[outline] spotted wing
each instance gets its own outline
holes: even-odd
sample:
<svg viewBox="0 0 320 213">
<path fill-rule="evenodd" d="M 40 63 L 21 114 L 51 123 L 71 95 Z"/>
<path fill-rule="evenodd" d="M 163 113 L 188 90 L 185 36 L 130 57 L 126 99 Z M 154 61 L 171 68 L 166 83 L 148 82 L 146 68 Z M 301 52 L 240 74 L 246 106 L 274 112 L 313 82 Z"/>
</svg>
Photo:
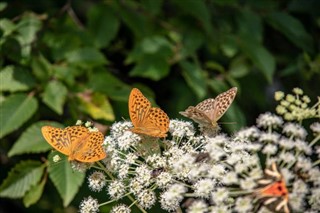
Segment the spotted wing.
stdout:
<svg viewBox="0 0 320 213">
<path fill-rule="evenodd" d="M 225 113 L 228 109 L 232 103 L 235 97 L 237 92 L 237 89 L 238 88 L 234 87 L 225 92 L 220 94 L 215 98 L 214 109 L 212 117 L 213 118 L 209 117 L 213 120 L 211 121 L 217 122 Z"/>
<path fill-rule="evenodd" d="M 106 153 L 102 145 L 104 138 L 103 134 L 100 132 L 89 132 L 87 137 L 84 139 L 83 146 L 80 146 L 78 150 L 77 149 L 73 157 L 77 160 L 83 162 L 95 162 L 105 158 L 106 157 Z"/>
<path fill-rule="evenodd" d="M 151 109 L 151 104 L 147 98 L 140 92 L 140 90 L 133 88 L 130 94 L 129 99 L 129 112 L 130 118 L 134 126 L 134 127 L 138 127 L 142 125 L 149 113 L 150 107 Z"/>
<path fill-rule="evenodd" d="M 45 139 L 53 148 L 66 155 L 70 155 L 72 146 L 71 145 L 71 139 L 68 133 L 68 132 L 63 129 L 50 126 L 43 126 L 41 129 L 42 134 Z"/>
<path fill-rule="evenodd" d="M 204 111 L 199 110 L 195 107 L 193 106 L 189 106 L 185 111 L 179 112 L 182 115 L 189 118 L 202 125 L 210 125 L 211 123 L 210 119 L 206 114 Z"/>
</svg>

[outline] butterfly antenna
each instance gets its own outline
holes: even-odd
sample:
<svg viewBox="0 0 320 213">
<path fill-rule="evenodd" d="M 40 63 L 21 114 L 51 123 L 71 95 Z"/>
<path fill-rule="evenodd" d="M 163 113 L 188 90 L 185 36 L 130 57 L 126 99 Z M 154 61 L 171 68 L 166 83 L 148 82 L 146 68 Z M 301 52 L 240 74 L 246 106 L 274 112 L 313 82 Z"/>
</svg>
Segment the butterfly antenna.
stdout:
<svg viewBox="0 0 320 213">
<path fill-rule="evenodd" d="M 237 122 L 219 122 L 219 124 L 237 124 Z"/>
</svg>

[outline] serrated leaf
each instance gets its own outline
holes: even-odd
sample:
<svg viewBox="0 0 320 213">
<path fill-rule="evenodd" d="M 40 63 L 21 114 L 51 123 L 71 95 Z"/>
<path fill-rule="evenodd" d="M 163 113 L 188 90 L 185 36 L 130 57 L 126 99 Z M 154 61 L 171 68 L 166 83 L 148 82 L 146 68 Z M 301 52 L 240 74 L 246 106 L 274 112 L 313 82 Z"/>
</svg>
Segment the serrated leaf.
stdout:
<svg viewBox="0 0 320 213">
<path fill-rule="evenodd" d="M 130 72 L 130 76 L 137 76 L 151 79 L 152 80 L 157 81 L 165 77 L 169 74 L 170 68 L 170 67 L 166 59 L 159 57 L 156 55 L 147 55 L 143 58 L 145 59 L 140 60 Z"/>
<path fill-rule="evenodd" d="M 97 119 L 103 119 L 109 121 L 114 121 L 115 118 L 112 107 L 106 96 L 103 94 L 99 93 L 95 92 L 97 93 L 83 93 L 78 95 L 81 104 L 84 111 L 89 114 L 92 118 Z"/>
<path fill-rule="evenodd" d="M 0 134 L 0 138 L 17 129 L 31 117 L 36 111 L 38 107 L 38 103 L 36 99 L 32 96 L 29 96 L 25 94 L 15 94 L 8 97 L 2 102 L 0 104 L 0 114 L 1 118 L 0 121 L 1 127 Z"/>
<path fill-rule="evenodd" d="M 31 64 L 32 72 L 37 79 L 41 81 L 47 81 L 52 71 L 52 67 L 48 60 L 41 54 L 38 56 L 33 56 L 31 60 Z"/>
<path fill-rule="evenodd" d="M 65 57 L 68 62 L 75 65 L 85 67 L 89 67 L 103 65 L 107 64 L 108 62 L 104 55 L 101 52 L 94 48 L 90 47 L 86 47 L 84 48 L 80 48 L 66 53 Z"/>
<path fill-rule="evenodd" d="M 50 179 L 54 184 L 61 197 L 63 201 L 63 205 L 66 207 L 71 202 L 78 191 L 83 182 L 85 178 L 85 173 L 81 173 L 77 171 L 72 170 L 70 163 L 64 155 L 60 154 L 58 155 L 61 157 L 61 161 L 54 163 L 52 158 L 60 152 L 55 151 L 50 153 L 48 157 L 49 161 L 48 170 Z"/>
<path fill-rule="evenodd" d="M 128 95 L 131 91 L 131 87 L 120 80 L 113 75 L 111 73 L 104 69 L 100 70 L 98 70 L 90 75 L 89 79 L 88 88 L 89 88 L 94 91 L 98 92 L 102 92 L 112 99 L 114 100 L 121 101 L 127 101 L 128 97 Z"/>
<path fill-rule="evenodd" d="M 32 75 L 27 70 L 19 68 L 12 66 L 8 66 L 3 68 L 0 72 L 0 80 L 1 84 L 0 91 L 8 91 L 12 92 L 29 90 L 29 89 L 35 85 L 35 81 Z"/>
<path fill-rule="evenodd" d="M 185 1 L 178 0 L 175 0 L 174 3 L 176 4 L 184 11 L 200 21 L 206 30 L 207 32 L 211 33 L 212 31 L 212 27 L 210 19 L 211 19 L 210 14 L 208 8 L 205 3 L 205 1 L 183 0 Z"/>
<path fill-rule="evenodd" d="M 67 89 L 61 82 L 57 81 L 52 81 L 48 83 L 43 94 L 43 99 L 42 97 L 43 102 L 53 110 L 60 115 L 63 113 L 63 106 L 65 102 L 67 94 Z"/>
<path fill-rule="evenodd" d="M 88 22 L 89 32 L 91 33 L 95 47 L 99 48 L 103 48 L 108 46 L 110 42 L 116 35 L 119 29 L 120 24 L 119 20 L 116 15 L 114 15 L 110 8 L 103 5 L 99 4 L 92 7 L 91 8 L 88 13 Z"/>
<path fill-rule="evenodd" d="M 31 189 L 27 192 L 23 198 L 23 202 L 25 207 L 29 207 L 30 205 L 34 204 L 40 199 L 44 189 L 45 184 L 47 179 L 46 178 L 42 178 L 44 179 L 39 183 L 31 187 Z"/>
<path fill-rule="evenodd" d="M 7 177 L 3 182 L 0 187 L 0 197 L 15 198 L 19 198 L 23 197 L 28 190 L 34 185 L 39 182 L 43 174 L 43 173 L 45 166 L 39 162 L 38 161 L 34 161 L 28 160 L 30 161 L 23 161 L 17 164 L 16 164 L 14 168 L 12 168 Z"/>
<path fill-rule="evenodd" d="M 312 38 L 306 31 L 303 25 L 299 20 L 288 14 L 283 12 L 273 12 L 267 16 L 267 20 L 269 24 L 277 30 L 281 32 L 294 44 L 298 47 L 306 51 L 312 52 L 314 48 L 314 44 L 313 43 Z"/>
<path fill-rule="evenodd" d="M 187 61 L 183 61 L 179 63 L 182 69 L 182 74 L 187 83 L 190 87 L 195 93 L 197 95 L 198 99 L 203 99 L 206 93 L 206 80 L 202 69 L 198 66 L 197 65 Z"/>
<path fill-rule="evenodd" d="M 41 131 L 41 127 L 44 126 L 48 125 L 61 128 L 65 127 L 61 124 L 56 122 L 45 121 L 41 121 L 31 125 L 26 131 L 22 133 L 22 134 L 19 138 L 14 144 L 8 153 L 8 156 L 11 157 L 15 155 L 30 153 L 37 153 L 49 151 L 49 150 L 53 148 L 46 142 L 42 135 Z"/>
<path fill-rule="evenodd" d="M 263 74 L 266 78 L 269 83 L 271 83 L 273 78 L 273 76 L 275 69 L 275 59 L 273 55 L 265 48 L 260 44 L 251 39 L 242 37 L 239 42 L 239 45 L 242 50 L 252 61 L 259 69 Z"/>
</svg>

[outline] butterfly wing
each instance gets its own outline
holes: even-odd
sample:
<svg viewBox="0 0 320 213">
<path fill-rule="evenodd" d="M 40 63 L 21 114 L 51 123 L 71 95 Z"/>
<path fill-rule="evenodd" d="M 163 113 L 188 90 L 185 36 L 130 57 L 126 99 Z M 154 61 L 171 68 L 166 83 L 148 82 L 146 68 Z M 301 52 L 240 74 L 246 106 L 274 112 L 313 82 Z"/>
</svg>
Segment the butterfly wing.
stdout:
<svg viewBox="0 0 320 213">
<path fill-rule="evenodd" d="M 185 111 L 179 112 L 182 115 L 189 118 L 202 125 L 206 125 L 204 126 L 210 125 L 211 122 L 209 117 L 208 117 L 204 111 L 199 110 L 195 107 L 193 106 L 189 106 Z"/>
<path fill-rule="evenodd" d="M 87 136 L 84 138 L 82 138 L 83 142 L 82 141 L 83 145 L 79 146 L 77 150 L 75 151 L 74 158 L 79 161 L 84 162 L 95 162 L 105 158 L 106 157 L 106 153 L 102 145 L 104 138 L 103 134 L 100 132 L 89 132 Z"/>
<path fill-rule="evenodd" d="M 210 117 L 212 121 L 216 123 L 225 113 L 228 109 L 232 103 L 235 97 L 237 92 L 237 88 L 235 86 L 227 91 L 218 95 L 215 100 L 214 104 L 214 108 L 212 117 Z"/>
<path fill-rule="evenodd" d="M 71 139 L 68 133 L 68 132 L 63 129 L 50 126 L 43 126 L 41 129 L 42 134 L 45 139 L 53 148 L 66 155 L 70 155 L 72 146 L 71 145 Z"/>
<path fill-rule="evenodd" d="M 151 104 L 147 98 L 137 89 L 133 88 L 130 94 L 129 99 L 129 110 L 130 118 L 134 126 L 135 127 L 130 130 L 135 133 L 149 135 L 155 137 L 165 137 L 169 127 L 169 119 L 166 113 L 162 110 L 158 108 L 151 108 Z"/>
<path fill-rule="evenodd" d="M 151 107 L 151 103 L 149 101 L 138 89 L 134 88 L 131 91 L 129 98 L 129 112 L 130 118 L 134 126 L 135 127 L 137 127 L 141 126 L 141 125 L 147 116 Z"/>
</svg>

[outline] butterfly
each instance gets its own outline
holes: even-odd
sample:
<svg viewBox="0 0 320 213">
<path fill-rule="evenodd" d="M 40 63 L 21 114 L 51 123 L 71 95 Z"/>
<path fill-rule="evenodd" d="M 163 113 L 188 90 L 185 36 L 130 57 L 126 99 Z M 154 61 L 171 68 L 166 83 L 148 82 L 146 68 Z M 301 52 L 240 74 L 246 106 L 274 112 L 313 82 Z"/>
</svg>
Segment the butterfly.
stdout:
<svg viewBox="0 0 320 213">
<path fill-rule="evenodd" d="M 193 120 L 203 126 L 213 126 L 214 129 L 218 126 L 217 122 L 224 114 L 230 106 L 233 101 L 235 97 L 237 92 L 237 88 L 233 87 L 227 91 L 218 95 L 215 99 L 213 98 L 206 99 L 195 106 L 189 106 L 185 111 L 179 112 L 180 114 Z"/>
<path fill-rule="evenodd" d="M 263 178 L 259 180 L 258 179 L 258 184 L 262 185 L 263 186 L 257 188 L 254 192 L 253 194 L 256 198 L 262 202 L 262 205 L 266 206 L 266 207 L 275 212 L 282 212 L 289 213 L 290 211 L 288 206 L 289 200 L 289 194 L 284 178 L 278 170 L 276 164 L 272 163 L 271 167 L 266 169 L 265 170 L 265 174 Z"/>
<path fill-rule="evenodd" d="M 166 137 L 169 127 L 169 118 L 165 112 L 159 108 L 151 107 L 150 101 L 136 88 L 132 88 L 129 98 L 129 115 L 134 127 L 131 130 L 132 132 L 161 138 Z"/>
<path fill-rule="evenodd" d="M 68 161 L 76 160 L 82 162 L 95 162 L 105 158 L 106 154 L 102 146 L 103 140 L 104 142 L 104 137 L 102 133 L 98 131 L 94 132 L 89 132 L 88 128 L 81 126 L 77 125 L 75 126 L 71 126 L 64 129 L 54 127 L 50 126 L 43 126 L 41 129 L 42 134 L 46 141 L 54 148 L 60 152 L 68 156 Z"/>
</svg>

